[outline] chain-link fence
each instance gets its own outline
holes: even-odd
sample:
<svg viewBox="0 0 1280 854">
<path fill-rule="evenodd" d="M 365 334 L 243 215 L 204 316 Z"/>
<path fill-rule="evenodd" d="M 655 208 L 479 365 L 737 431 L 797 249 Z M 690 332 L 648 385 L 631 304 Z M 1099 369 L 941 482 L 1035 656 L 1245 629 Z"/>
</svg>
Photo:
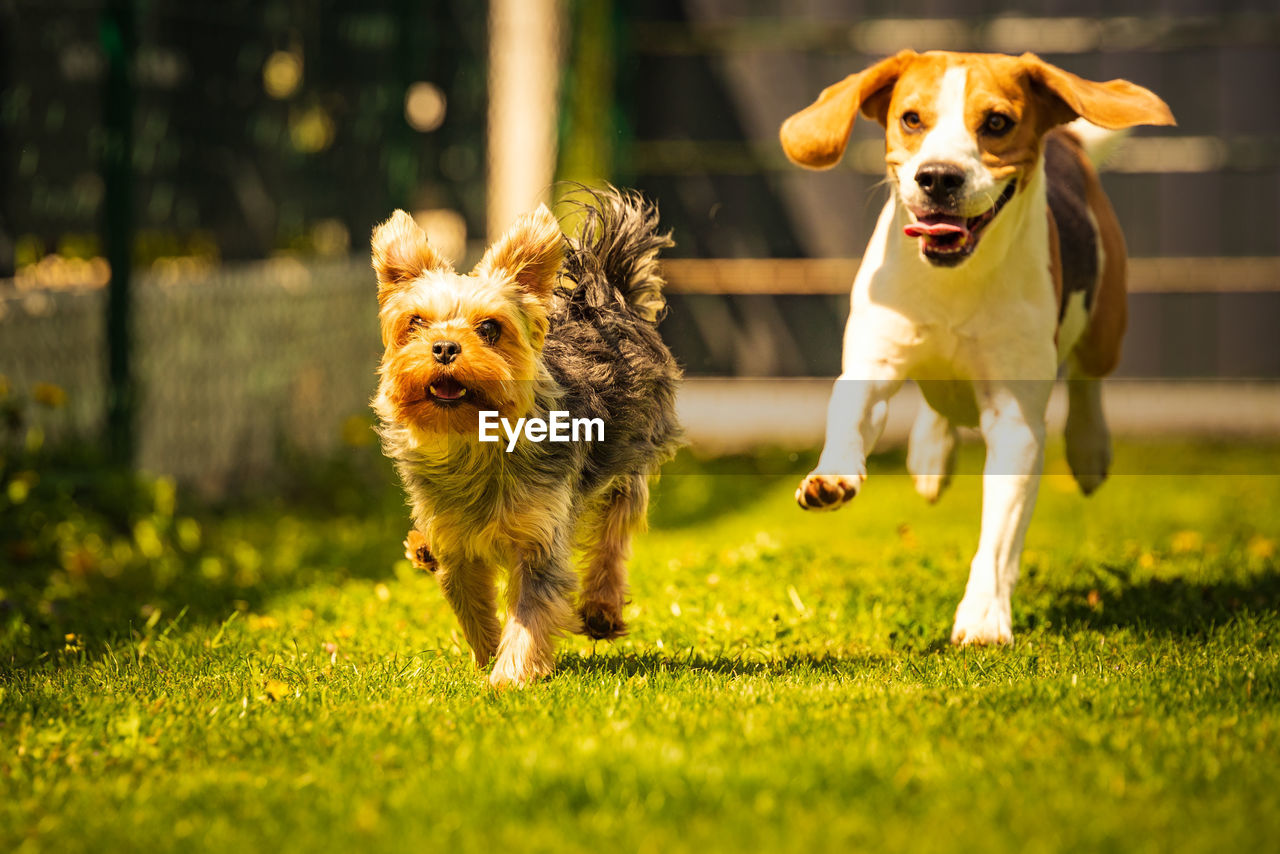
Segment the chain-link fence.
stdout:
<svg viewBox="0 0 1280 854">
<path fill-rule="evenodd" d="M 135 371 L 140 391 L 137 419 L 137 461 L 140 468 L 168 474 L 212 493 L 273 471 L 283 446 L 323 455 L 345 443 L 370 443 L 368 402 L 373 393 L 379 349 L 374 282 L 367 265 L 351 262 L 303 265 L 287 259 L 219 269 L 169 282 L 156 275 L 142 276 L 136 287 L 134 323 Z M 16 393 L 28 394 L 41 383 L 64 390 L 65 402 L 57 409 L 32 412 L 50 440 L 99 434 L 104 416 L 106 377 L 102 362 L 106 292 L 100 289 L 24 292 L 0 288 L 0 370 Z"/>
</svg>

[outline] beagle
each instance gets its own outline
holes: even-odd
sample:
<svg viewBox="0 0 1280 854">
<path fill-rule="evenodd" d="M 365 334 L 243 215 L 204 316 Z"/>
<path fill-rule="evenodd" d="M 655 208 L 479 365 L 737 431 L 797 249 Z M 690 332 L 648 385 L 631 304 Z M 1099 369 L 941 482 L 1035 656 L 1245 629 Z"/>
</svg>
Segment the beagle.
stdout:
<svg viewBox="0 0 1280 854">
<path fill-rule="evenodd" d="M 1066 365 L 1069 411 L 1065 432 L 1067 460 L 1085 495 L 1102 484 L 1110 464 L 1110 438 L 1101 407 L 1099 378 L 1115 369 L 1126 321 L 1124 239 L 1088 154 L 1089 142 L 1102 142 L 1107 132 L 1141 124 L 1174 125 L 1169 107 L 1152 92 L 1127 81 L 1089 82 L 1028 54 L 1020 56 L 903 51 L 825 89 L 813 104 L 784 121 L 779 135 L 787 156 L 799 166 L 824 170 L 841 160 L 858 111 L 886 127 L 886 166 L 892 196 L 882 211 L 853 284 L 850 314 L 844 335 L 842 371 L 830 398 L 824 450 L 815 469 L 799 485 L 795 498 L 804 509 L 836 509 L 854 497 L 867 477 L 865 462 L 885 423 L 888 400 L 907 378 L 918 382 L 926 403 L 911 429 L 907 462 L 917 490 L 932 503 L 942 493 L 952 467 L 957 425 L 978 427 L 986 443 L 980 539 L 950 637 L 954 644 L 1011 642 L 1011 597 L 1042 470 L 1046 406 L 1059 368 Z"/>
</svg>

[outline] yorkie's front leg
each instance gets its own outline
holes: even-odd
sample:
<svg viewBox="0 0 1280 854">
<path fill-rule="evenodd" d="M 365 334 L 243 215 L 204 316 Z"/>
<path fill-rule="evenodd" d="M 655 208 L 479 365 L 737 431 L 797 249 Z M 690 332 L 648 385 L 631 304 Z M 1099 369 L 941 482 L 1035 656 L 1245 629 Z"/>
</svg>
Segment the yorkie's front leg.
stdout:
<svg viewBox="0 0 1280 854">
<path fill-rule="evenodd" d="M 497 650 L 501 628 L 497 617 L 493 566 L 479 561 L 442 557 L 436 561 L 437 574 L 442 590 L 458 619 L 465 637 L 473 653 L 478 668 L 486 666 Z"/>
<path fill-rule="evenodd" d="M 571 603 L 578 583 L 570 563 L 568 545 L 559 541 L 549 548 L 524 555 L 511 575 L 508 587 L 509 617 L 501 639 L 489 683 L 496 688 L 526 684 L 551 673 L 554 668 L 554 643 L 557 636 L 577 628 L 577 618 Z"/>
</svg>

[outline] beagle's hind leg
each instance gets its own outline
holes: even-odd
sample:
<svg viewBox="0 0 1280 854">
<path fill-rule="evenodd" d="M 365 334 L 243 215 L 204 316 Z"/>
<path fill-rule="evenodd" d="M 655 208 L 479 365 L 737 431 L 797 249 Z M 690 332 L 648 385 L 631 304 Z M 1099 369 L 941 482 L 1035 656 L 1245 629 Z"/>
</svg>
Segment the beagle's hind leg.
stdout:
<svg viewBox="0 0 1280 854">
<path fill-rule="evenodd" d="M 1069 365 L 1067 381 L 1068 399 L 1068 413 L 1065 428 L 1065 439 L 1067 460 L 1074 477 L 1083 493 L 1090 496 L 1106 479 L 1112 462 L 1111 438 L 1102 407 L 1101 379 L 1084 374 L 1073 357 Z"/>
<path fill-rule="evenodd" d="M 931 503 L 936 502 L 949 483 L 954 469 L 957 440 L 957 430 L 950 420 L 935 411 L 926 403 L 922 403 L 910 432 L 906 465 L 913 478 L 914 485 L 918 493 Z"/>
</svg>

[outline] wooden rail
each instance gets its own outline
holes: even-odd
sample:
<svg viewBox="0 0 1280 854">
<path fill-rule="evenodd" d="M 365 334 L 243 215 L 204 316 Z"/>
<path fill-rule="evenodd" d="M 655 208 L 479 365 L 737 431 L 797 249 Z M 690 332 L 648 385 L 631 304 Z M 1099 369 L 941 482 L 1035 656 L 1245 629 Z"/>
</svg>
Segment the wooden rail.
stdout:
<svg viewBox="0 0 1280 854">
<path fill-rule="evenodd" d="M 789 295 L 847 294 L 859 264 L 858 258 L 832 259 L 670 259 L 663 263 L 669 291 L 676 293 L 741 295 L 758 294 Z M 1129 261 L 1129 291 L 1135 293 L 1227 293 L 1280 291 L 1280 257 L 1194 257 L 1190 258 L 1137 258 Z"/>
</svg>

